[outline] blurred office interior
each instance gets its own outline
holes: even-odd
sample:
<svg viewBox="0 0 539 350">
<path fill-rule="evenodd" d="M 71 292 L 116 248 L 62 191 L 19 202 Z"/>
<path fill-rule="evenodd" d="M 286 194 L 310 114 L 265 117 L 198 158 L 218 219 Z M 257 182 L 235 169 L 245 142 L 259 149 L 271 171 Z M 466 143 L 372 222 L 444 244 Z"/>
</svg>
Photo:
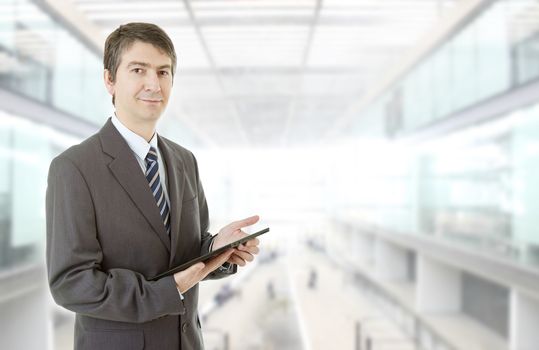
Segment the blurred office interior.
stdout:
<svg viewBox="0 0 539 350">
<path fill-rule="evenodd" d="M 262 216 L 260 226 L 271 226 L 272 232 L 261 238 L 262 251 L 257 260 L 229 279 L 202 283 L 199 310 L 207 350 L 336 349 L 539 350 L 539 40 L 539 0 L 261 0 L 0 0 L 0 349 L 73 349 L 73 313 L 56 306 L 47 288 L 44 257 L 46 176 L 51 158 L 96 132 L 113 112 L 111 100 L 104 87 L 102 60 L 104 38 L 121 23 L 140 21 L 157 23 L 172 37 L 179 57 L 171 101 L 158 126 L 158 132 L 195 152 L 209 205 L 212 233 L 230 221 L 254 214 Z"/>
</svg>

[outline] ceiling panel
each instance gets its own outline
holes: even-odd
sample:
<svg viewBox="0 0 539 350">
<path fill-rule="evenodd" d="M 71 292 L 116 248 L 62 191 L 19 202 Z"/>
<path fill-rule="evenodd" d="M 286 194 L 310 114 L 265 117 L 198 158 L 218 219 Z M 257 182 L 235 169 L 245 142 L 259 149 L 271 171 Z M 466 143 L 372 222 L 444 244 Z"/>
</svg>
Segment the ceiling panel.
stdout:
<svg viewBox="0 0 539 350">
<path fill-rule="evenodd" d="M 167 111 L 172 117 L 168 122 L 181 121 L 182 128 L 190 128 L 198 140 L 211 147 L 227 147 L 301 145 L 316 143 L 349 104 L 358 101 L 377 79 L 420 41 L 438 21 L 454 7 L 456 0 L 243 0 L 168 0 L 144 1 L 74 0 L 80 11 L 107 34 L 120 24 L 131 21 L 149 21 L 162 26 L 172 38 L 178 54 L 178 72 L 175 78 L 174 93 Z M 29 47 L 38 47 L 29 40 Z"/>
</svg>

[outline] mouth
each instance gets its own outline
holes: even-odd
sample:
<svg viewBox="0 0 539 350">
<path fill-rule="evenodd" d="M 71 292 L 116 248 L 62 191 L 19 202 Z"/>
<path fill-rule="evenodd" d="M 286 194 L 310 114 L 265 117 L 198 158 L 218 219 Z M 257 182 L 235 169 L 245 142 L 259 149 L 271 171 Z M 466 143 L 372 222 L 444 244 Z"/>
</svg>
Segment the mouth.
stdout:
<svg viewBox="0 0 539 350">
<path fill-rule="evenodd" d="M 158 104 L 162 102 L 162 100 L 160 99 L 139 99 L 140 101 L 150 104 Z"/>
</svg>

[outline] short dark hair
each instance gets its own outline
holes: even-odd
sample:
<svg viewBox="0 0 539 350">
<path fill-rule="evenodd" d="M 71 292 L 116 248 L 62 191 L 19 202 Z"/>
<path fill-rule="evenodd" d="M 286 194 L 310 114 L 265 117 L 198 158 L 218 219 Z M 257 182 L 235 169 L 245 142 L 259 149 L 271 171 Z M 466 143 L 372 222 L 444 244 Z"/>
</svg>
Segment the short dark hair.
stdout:
<svg viewBox="0 0 539 350">
<path fill-rule="evenodd" d="M 173 78 L 175 72 L 177 59 L 174 47 L 170 38 L 159 26 L 149 23 L 134 22 L 121 25 L 108 36 L 105 42 L 103 62 L 104 68 L 109 71 L 112 82 L 115 81 L 116 75 L 121 59 L 121 55 L 137 41 L 139 41 L 151 44 L 169 56 L 171 60 L 171 73 Z M 114 95 L 112 101 L 114 105 Z"/>
</svg>

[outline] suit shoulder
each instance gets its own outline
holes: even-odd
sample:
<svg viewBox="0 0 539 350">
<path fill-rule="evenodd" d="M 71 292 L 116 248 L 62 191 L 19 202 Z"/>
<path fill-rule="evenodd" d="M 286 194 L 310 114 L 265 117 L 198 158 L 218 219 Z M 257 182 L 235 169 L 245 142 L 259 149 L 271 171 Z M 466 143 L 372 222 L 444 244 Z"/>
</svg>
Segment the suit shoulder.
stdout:
<svg viewBox="0 0 539 350">
<path fill-rule="evenodd" d="M 100 143 L 99 139 L 98 134 L 94 134 L 80 143 L 81 144 L 74 145 L 70 147 L 58 155 L 53 159 L 53 162 L 57 162 L 62 159 L 71 161 L 75 165 L 78 167 L 83 165 L 88 162 L 88 160 L 95 158 L 97 153 L 100 149 Z"/>
</svg>

